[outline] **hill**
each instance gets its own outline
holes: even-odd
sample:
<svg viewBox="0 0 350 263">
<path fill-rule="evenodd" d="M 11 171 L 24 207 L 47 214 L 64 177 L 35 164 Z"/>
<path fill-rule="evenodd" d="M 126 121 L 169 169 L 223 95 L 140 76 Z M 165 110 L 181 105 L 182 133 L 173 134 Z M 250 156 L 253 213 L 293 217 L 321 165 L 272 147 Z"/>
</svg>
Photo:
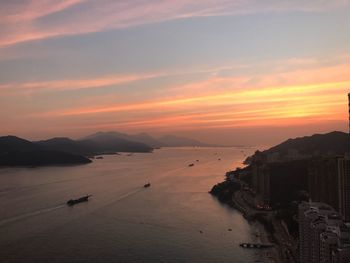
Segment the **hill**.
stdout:
<svg viewBox="0 0 350 263">
<path fill-rule="evenodd" d="M 197 140 L 188 138 L 171 135 L 166 135 L 159 138 L 158 139 L 159 142 L 164 145 L 168 147 L 176 147 L 195 146 L 202 147 L 211 146 L 211 145 L 203 143 Z"/>
<path fill-rule="evenodd" d="M 117 152 L 152 152 L 153 148 L 143 143 L 130 140 L 125 138 L 127 135 L 115 132 L 99 132 L 88 136 L 78 141 L 82 145 L 89 146 L 93 145 L 97 151 L 104 152 L 114 151 Z"/>
<path fill-rule="evenodd" d="M 92 142 L 90 143 L 82 141 L 75 141 L 71 139 L 63 137 L 58 137 L 50 139 L 41 141 L 34 142 L 35 144 L 40 146 L 43 148 L 53 150 L 70 153 L 81 155 L 90 156 L 88 155 L 93 155 L 99 151 L 98 146 Z"/>
<path fill-rule="evenodd" d="M 133 135 L 131 135 L 123 133 L 111 131 L 112 132 L 98 132 L 96 133 L 83 138 L 83 140 L 88 140 L 93 139 L 100 136 L 104 136 L 106 137 L 123 139 L 129 141 L 141 143 L 146 145 L 152 148 L 159 148 L 163 146 L 161 143 L 151 136 L 146 133 L 141 133 Z"/>
<path fill-rule="evenodd" d="M 346 133 L 337 131 L 334 131 L 329 133 L 323 134 L 317 134 L 310 136 L 301 137 L 287 140 L 263 152 L 268 154 L 273 153 L 278 153 L 283 156 L 288 154 L 292 150 L 296 150 L 299 154 L 308 155 L 334 155 L 343 154 L 346 152 L 350 151 L 350 135 Z"/>
<path fill-rule="evenodd" d="M 146 133 L 138 133 L 140 134 L 130 135 L 129 134 L 129 138 L 135 141 L 144 143 L 152 147 L 157 148 L 164 147 L 165 145 L 161 142 L 155 138 Z"/>
<path fill-rule="evenodd" d="M 0 137 L 0 154 L 15 151 L 22 151 L 37 150 L 41 148 L 31 142 L 21 138 L 14 136 L 8 135 L 10 136 L 6 136 Z"/>
<path fill-rule="evenodd" d="M 155 138 L 147 133 L 141 133 L 133 135 L 117 132 L 98 132 L 84 138 L 85 140 L 89 140 L 100 136 L 112 138 L 118 138 L 140 143 L 145 144 L 153 148 L 168 147 L 176 147 L 197 146 L 201 146 L 206 147 L 211 145 L 200 142 L 200 141 L 188 138 L 171 135 L 166 135 L 159 138 Z"/>
<path fill-rule="evenodd" d="M 35 150 L 31 151 L 21 151 L 9 152 L 0 156 L 0 166 L 37 166 L 58 165 L 65 165 L 84 164 L 91 163 L 91 160 L 82 156 L 57 151 L 47 150 Z"/>
<path fill-rule="evenodd" d="M 31 142 L 14 136 L 5 136 L 0 138 L 0 166 L 33 166 L 56 165 L 86 164 L 91 162 L 89 159 L 79 155 L 54 150 L 50 150 L 37 144 Z"/>
</svg>

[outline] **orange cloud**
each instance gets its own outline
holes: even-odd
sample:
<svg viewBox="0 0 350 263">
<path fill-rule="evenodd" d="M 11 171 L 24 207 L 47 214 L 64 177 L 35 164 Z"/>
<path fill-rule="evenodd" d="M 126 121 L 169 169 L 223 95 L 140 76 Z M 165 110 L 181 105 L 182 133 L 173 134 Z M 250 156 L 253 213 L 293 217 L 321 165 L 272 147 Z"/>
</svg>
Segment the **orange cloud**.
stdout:
<svg viewBox="0 0 350 263">
<path fill-rule="evenodd" d="M 243 89 L 231 92 L 192 97 L 186 97 L 166 100 L 124 104 L 93 108 L 79 108 L 70 110 L 41 113 L 36 117 L 43 118 L 74 118 L 89 119 L 93 121 L 96 128 L 118 126 L 125 129 L 166 128 L 182 129 L 206 128 L 213 128 L 242 126 L 281 125 L 293 125 L 318 120 L 346 120 L 347 109 L 346 96 L 349 82 L 328 83 L 309 85 Z M 104 116 L 108 119 L 115 119 L 115 113 L 121 114 L 117 125 L 110 122 L 99 124 L 97 120 L 98 116 Z M 146 114 L 153 115 L 154 112 L 156 117 L 148 118 Z M 135 120 L 130 120 L 132 115 Z"/>
<path fill-rule="evenodd" d="M 163 117 L 142 119 L 131 121 L 122 121 L 101 123 L 93 121 L 89 124 L 81 125 L 73 123 L 67 126 L 69 130 L 89 130 L 93 131 L 100 130 L 112 130 L 114 129 L 128 131 L 132 130 L 136 131 L 145 130 L 158 131 L 156 132 L 196 130 L 218 129 L 239 127 L 276 126 L 280 127 L 285 126 L 307 125 L 327 122 L 332 121 L 344 121 L 347 115 L 343 111 L 342 103 L 335 103 L 327 105 L 330 107 L 317 110 L 306 109 L 308 113 L 304 112 L 300 113 L 296 112 L 291 112 L 290 109 L 279 109 L 275 111 L 271 111 L 271 109 L 267 109 L 239 111 L 232 109 L 231 112 L 223 113 L 204 113 L 177 115 L 167 115 Z M 334 106 L 339 108 L 336 111 Z"/>
<path fill-rule="evenodd" d="M 84 108 L 65 111 L 61 111 L 54 113 L 49 113 L 61 116 L 75 115 L 127 111 L 172 108 L 181 107 L 192 108 L 196 106 L 200 106 L 204 107 L 211 106 L 230 105 L 240 103 L 249 104 L 262 102 L 266 103 L 281 102 L 285 102 L 298 100 L 306 103 L 306 100 L 313 98 L 314 102 L 322 98 L 326 98 L 327 100 L 331 100 L 335 91 L 338 92 L 334 95 L 339 97 L 340 93 L 346 94 L 347 88 L 344 88 L 350 84 L 350 82 L 331 83 L 299 86 L 289 86 L 257 89 L 253 89 L 248 90 L 244 89 L 233 92 L 203 96 L 165 100 L 133 104 L 117 105 L 94 108 Z M 317 93 L 322 93 L 321 95 L 317 96 Z M 314 104 L 311 100 L 310 104 Z"/>
<path fill-rule="evenodd" d="M 312 61 L 296 61 L 303 70 L 296 69 L 287 71 L 278 69 L 274 73 L 233 77 L 220 77 L 220 74 L 211 74 L 221 69 L 209 69 L 194 71 L 181 71 L 170 74 L 166 72 L 104 76 L 90 79 L 60 80 L 55 81 L 12 84 L 0 86 L 4 90 L 12 89 L 35 91 L 99 88 L 151 78 L 156 78 L 172 75 L 181 76 L 188 73 L 204 72 L 204 79 L 183 85 L 158 88 L 147 90 L 141 81 L 136 97 L 128 97 L 121 93 L 116 97 L 110 94 L 97 94 L 93 93 L 85 98 L 67 103 L 59 96 L 54 99 L 51 93 L 39 93 L 29 97 L 25 105 L 17 105 L 14 109 L 23 111 L 16 118 L 12 117 L 10 125 L 17 123 L 30 123 L 36 127 L 44 122 L 60 129 L 105 129 L 142 130 L 172 130 L 217 129 L 234 127 L 299 125 L 329 121 L 347 121 L 347 95 L 349 91 L 350 81 L 347 73 L 350 66 L 345 64 L 315 68 Z M 6 118 L 14 108 L 11 102 L 4 101 L 0 114 Z M 48 98 L 55 103 L 40 104 L 37 108 L 32 101 Z M 16 95 L 7 97 L 14 99 L 21 98 Z"/>
</svg>

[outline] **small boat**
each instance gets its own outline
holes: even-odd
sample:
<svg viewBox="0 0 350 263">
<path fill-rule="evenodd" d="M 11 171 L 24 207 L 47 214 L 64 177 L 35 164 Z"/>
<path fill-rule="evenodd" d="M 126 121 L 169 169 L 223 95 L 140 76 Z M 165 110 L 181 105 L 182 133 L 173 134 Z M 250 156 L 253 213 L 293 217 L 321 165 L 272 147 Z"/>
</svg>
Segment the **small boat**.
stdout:
<svg viewBox="0 0 350 263">
<path fill-rule="evenodd" d="M 151 185 L 152 184 L 148 183 L 144 185 L 144 188 L 147 188 L 151 186 Z"/>
<path fill-rule="evenodd" d="M 272 246 L 271 244 L 267 244 L 251 243 L 241 243 L 238 245 L 244 248 L 249 248 L 256 249 L 254 248 L 260 249 L 273 247 Z"/>
<path fill-rule="evenodd" d="M 103 156 L 97 156 L 96 159 L 103 159 Z"/>
<path fill-rule="evenodd" d="M 193 162 L 192 164 L 187 165 L 190 167 L 194 166 Z"/>
<path fill-rule="evenodd" d="M 67 205 L 69 206 L 73 206 L 73 205 L 83 202 L 87 202 L 89 198 L 90 196 L 91 198 L 91 195 L 88 195 L 81 197 L 77 199 L 69 199 L 71 200 L 67 201 Z"/>
</svg>

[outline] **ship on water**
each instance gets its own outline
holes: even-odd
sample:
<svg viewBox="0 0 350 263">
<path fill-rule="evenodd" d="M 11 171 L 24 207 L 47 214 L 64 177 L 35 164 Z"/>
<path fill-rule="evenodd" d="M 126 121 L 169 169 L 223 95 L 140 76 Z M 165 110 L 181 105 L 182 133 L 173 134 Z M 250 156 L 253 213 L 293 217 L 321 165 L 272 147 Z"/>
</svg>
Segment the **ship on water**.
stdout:
<svg viewBox="0 0 350 263">
<path fill-rule="evenodd" d="M 72 206 L 79 203 L 83 202 L 87 202 L 92 195 L 88 195 L 81 197 L 77 199 L 71 199 L 67 201 L 67 205 L 70 206 Z"/>
</svg>

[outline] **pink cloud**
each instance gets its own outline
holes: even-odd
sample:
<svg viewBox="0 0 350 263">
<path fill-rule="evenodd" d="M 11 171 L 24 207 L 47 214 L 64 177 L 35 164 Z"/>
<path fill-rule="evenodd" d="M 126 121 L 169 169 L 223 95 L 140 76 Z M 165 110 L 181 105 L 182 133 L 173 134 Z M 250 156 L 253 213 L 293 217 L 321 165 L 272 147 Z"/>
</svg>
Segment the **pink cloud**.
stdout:
<svg viewBox="0 0 350 263">
<path fill-rule="evenodd" d="M 123 1 L 101 0 L 97 1 L 79 0 L 60 1 L 56 0 L 48 0 L 32 1 L 26 0 L 20 4 L 16 4 L 9 2 L 3 4 L 0 21 L 1 28 L 0 47 L 8 46 L 28 41 L 44 39 L 52 37 L 91 33 L 101 31 L 122 28 L 177 19 L 182 19 L 192 17 L 210 16 L 231 15 L 264 12 L 280 12 L 293 10 L 306 11 L 319 11 L 341 6 L 348 5 L 348 1 L 339 0 L 335 1 L 322 1 L 318 0 L 310 1 L 304 1 L 300 0 L 294 1 L 274 1 L 269 4 L 265 2 L 257 0 L 221 0 L 217 1 L 211 0 L 192 1 L 188 0 L 175 1 L 171 0 L 164 1 L 158 0 L 146 1 L 142 0 L 138 1 Z M 70 11 L 65 14 L 64 18 L 51 23 L 40 23 L 39 19 L 44 17 L 50 21 L 50 15 L 59 12 L 63 13 L 66 11 Z M 77 10 L 72 10 L 73 6 Z"/>
<path fill-rule="evenodd" d="M 10 22 L 17 23 L 23 21 L 28 21 L 32 20 L 51 14 L 64 10 L 77 4 L 82 2 L 84 0 L 68 0 L 64 1 L 58 0 L 25 0 L 20 3 L 17 1 L 9 1 L 8 3 L 4 3 L 3 9 L 0 9 L 1 21 L 2 23 L 6 22 Z"/>
</svg>

